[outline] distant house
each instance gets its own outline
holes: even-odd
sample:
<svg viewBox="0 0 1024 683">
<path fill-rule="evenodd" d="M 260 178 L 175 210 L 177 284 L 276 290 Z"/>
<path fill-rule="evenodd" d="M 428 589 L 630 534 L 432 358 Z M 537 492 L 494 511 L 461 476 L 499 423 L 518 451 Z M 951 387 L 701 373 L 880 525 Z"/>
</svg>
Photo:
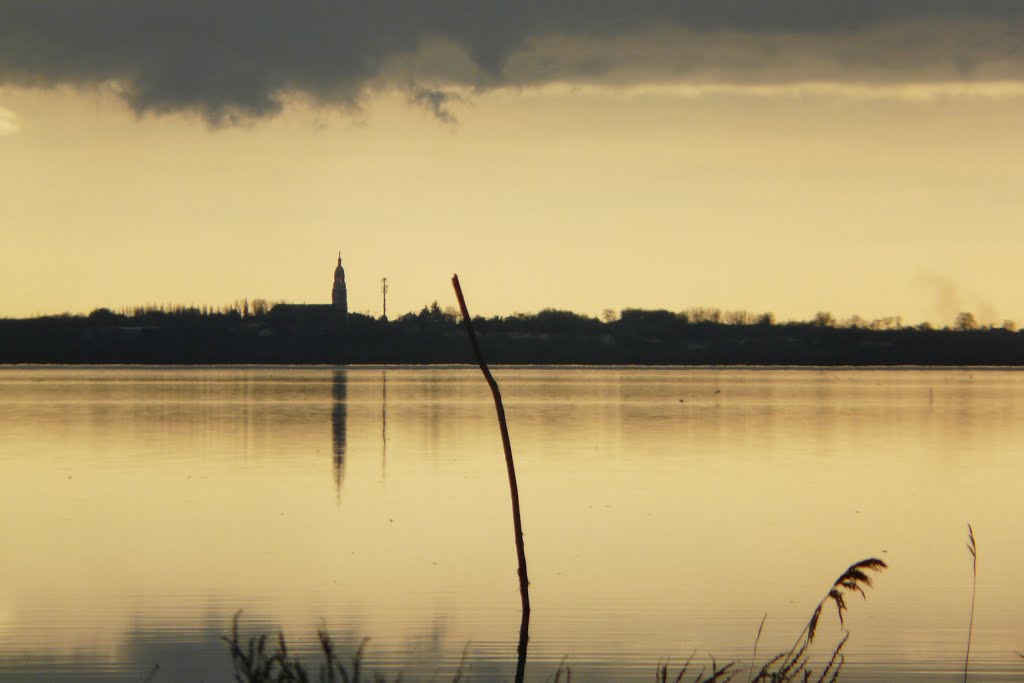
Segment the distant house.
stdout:
<svg viewBox="0 0 1024 683">
<path fill-rule="evenodd" d="M 298 304 L 284 303 L 276 304 L 270 311 L 270 319 L 282 325 L 308 327 L 312 326 L 331 327 L 346 324 L 348 315 L 347 290 L 340 252 L 334 274 L 331 297 L 332 304 Z"/>
</svg>

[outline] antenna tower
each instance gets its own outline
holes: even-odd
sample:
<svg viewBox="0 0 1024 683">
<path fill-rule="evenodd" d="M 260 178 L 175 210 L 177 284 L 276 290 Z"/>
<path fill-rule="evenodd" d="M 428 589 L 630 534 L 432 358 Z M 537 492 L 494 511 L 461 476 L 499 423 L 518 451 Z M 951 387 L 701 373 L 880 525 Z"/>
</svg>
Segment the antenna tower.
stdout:
<svg viewBox="0 0 1024 683">
<path fill-rule="evenodd" d="M 389 288 L 388 281 L 387 277 L 383 277 L 382 282 L 381 288 L 383 303 L 383 312 L 382 319 L 387 322 L 387 310 L 386 305 L 387 299 L 387 295 Z"/>
</svg>

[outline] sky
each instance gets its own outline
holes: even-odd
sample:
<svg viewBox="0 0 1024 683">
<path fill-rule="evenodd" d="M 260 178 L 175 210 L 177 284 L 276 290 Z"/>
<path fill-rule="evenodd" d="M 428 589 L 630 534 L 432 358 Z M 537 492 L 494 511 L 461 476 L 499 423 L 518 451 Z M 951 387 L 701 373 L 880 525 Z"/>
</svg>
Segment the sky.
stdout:
<svg viewBox="0 0 1024 683">
<path fill-rule="evenodd" d="M 773 313 L 780 319 L 810 319 L 816 312 L 950 324 L 959 311 L 971 310 L 981 322 L 1024 321 L 1019 296 L 1024 217 L 1024 5 L 1014 0 L 718 0 L 292 0 L 0 0 L 0 318 L 152 304 L 225 305 L 239 298 L 328 303 L 338 252 L 346 268 L 350 310 L 381 314 L 380 278 L 389 280 L 388 314 L 454 304 L 449 277 L 458 272 L 472 312 L 491 316 L 559 307 L 597 316 L 603 309 L 715 307 Z"/>
</svg>

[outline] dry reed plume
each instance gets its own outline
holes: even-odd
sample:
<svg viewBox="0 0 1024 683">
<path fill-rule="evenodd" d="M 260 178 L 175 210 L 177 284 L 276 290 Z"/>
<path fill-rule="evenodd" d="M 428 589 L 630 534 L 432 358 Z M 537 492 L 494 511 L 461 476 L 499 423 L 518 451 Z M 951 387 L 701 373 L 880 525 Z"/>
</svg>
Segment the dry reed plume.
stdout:
<svg viewBox="0 0 1024 683">
<path fill-rule="evenodd" d="M 849 594 L 858 593 L 866 599 L 865 589 L 874 585 L 868 571 L 879 572 L 887 568 L 886 562 L 876 558 L 868 558 L 852 565 L 836 579 L 824 597 L 813 610 L 811 617 L 789 651 L 777 655 L 763 665 L 753 682 L 778 683 L 797 680 L 810 681 L 813 674 L 809 667 L 809 649 L 814 640 L 823 610 L 829 602 L 834 604 L 844 635 L 833 651 L 830 659 L 816 679 L 819 683 L 830 683 L 837 680 L 845 660 L 842 651 L 849 637 L 849 632 L 845 630 L 844 613 L 848 610 L 847 598 Z"/>
</svg>

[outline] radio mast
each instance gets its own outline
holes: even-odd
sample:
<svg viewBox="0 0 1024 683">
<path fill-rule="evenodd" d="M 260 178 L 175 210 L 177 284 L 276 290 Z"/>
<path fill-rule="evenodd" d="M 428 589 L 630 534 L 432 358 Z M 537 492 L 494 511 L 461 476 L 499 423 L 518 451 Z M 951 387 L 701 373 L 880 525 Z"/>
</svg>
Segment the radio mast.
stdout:
<svg viewBox="0 0 1024 683">
<path fill-rule="evenodd" d="M 382 320 L 387 321 L 387 310 L 386 305 L 387 299 L 387 295 L 389 288 L 388 281 L 387 277 L 382 278 L 381 293 L 382 291 L 383 309 Z"/>
</svg>

